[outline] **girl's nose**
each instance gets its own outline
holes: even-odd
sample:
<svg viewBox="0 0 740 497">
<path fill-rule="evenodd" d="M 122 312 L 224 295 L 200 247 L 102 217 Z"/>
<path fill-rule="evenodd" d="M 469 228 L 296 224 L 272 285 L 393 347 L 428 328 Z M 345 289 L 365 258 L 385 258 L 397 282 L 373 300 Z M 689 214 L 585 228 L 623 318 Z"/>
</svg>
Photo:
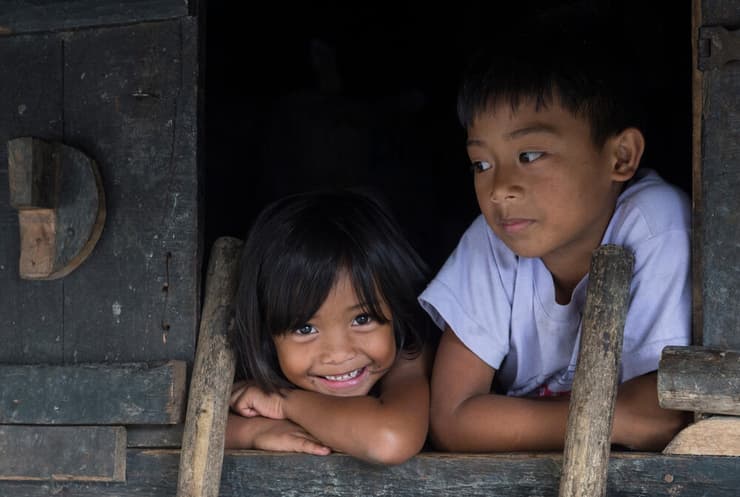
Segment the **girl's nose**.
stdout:
<svg viewBox="0 0 740 497">
<path fill-rule="evenodd" d="M 328 364 L 340 364 L 345 362 L 354 358 L 356 354 L 356 350 L 354 346 L 354 342 L 351 338 L 350 333 L 345 330 L 335 330 L 333 331 L 325 331 L 321 345 L 322 350 L 321 355 L 321 362 Z"/>
</svg>

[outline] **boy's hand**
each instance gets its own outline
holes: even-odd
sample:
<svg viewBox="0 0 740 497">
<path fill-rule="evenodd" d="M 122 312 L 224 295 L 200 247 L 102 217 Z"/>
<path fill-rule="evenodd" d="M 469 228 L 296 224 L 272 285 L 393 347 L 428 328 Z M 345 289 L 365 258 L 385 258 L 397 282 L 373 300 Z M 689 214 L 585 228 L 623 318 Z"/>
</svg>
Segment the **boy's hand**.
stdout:
<svg viewBox="0 0 740 497">
<path fill-rule="evenodd" d="M 273 419 L 286 419 L 283 407 L 284 397 L 277 393 L 267 394 L 258 387 L 246 381 L 236 382 L 233 388 L 230 400 L 230 407 L 236 413 L 246 417 L 250 417 L 261 416 Z"/>
<path fill-rule="evenodd" d="M 266 429 L 255 436 L 254 441 L 254 448 L 264 450 L 288 452 L 298 452 L 316 455 L 327 455 L 331 453 L 331 449 L 323 445 L 316 439 L 298 425 L 288 420 L 271 420 L 270 425 Z"/>
</svg>

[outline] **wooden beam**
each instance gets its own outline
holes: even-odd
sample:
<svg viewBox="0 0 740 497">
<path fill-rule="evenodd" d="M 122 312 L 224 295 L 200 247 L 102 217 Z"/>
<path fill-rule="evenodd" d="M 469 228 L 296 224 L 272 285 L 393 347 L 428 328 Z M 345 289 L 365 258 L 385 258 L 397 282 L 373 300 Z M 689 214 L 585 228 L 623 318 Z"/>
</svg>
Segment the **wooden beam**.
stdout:
<svg viewBox="0 0 740 497">
<path fill-rule="evenodd" d="M 680 432 L 663 451 L 664 454 L 716 455 L 721 456 L 740 456 L 740 417 L 715 416 L 710 418 L 701 420 L 691 425 Z"/>
<path fill-rule="evenodd" d="M 188 15 L 188 3 L 194 0 L 128 0 L 124 2 L 117 0 L 51 0 L 30 2 L 26 0 L 3 0 L 3 7 L 0 11 L 0 35 L 32 32 L 66 30 L 87 27 L 134 23 L 178 18 Z"/>
<path fill-rule="evenodd" d="M 198 343 L 189 396 L 180 463 L 177 497 L 218 497 L 224 449 L 224 440 L 228 411 L 228 404 L 235 373 L 235 358 L 229 343 L 229 332 L 234 326 L 233 302 L 238 284 L 239 263 L 243 241 L 230 237 L 221 237 L 213 244 L 208 269 L 205 299 Z"/>
<path fill-rule="evenodd" d="M 283 497 L 287 495 L 355 497 L 359 495 L 429 496 L 456 495 L 487 497 L 556 497 L 563 456 L 552 453 L 533 453 L 486 455 L 435 453 L 423 453 L 398 466 L 371 465 L 346 455 L 334 454 L 326 457 L 256 451 L 236 451 L 225 454 L 221 483 L 220 497 Z M 609 497 L 633 497 L 660 496 L 683 497 L 736 497 L 740 482 L 740 458 L 709 456 L 680 456 L 612 451 L 609 463 L 607 488 Z M 0 495 L 18 497 L 48 497 L 52 495 L 68 495 L 78 497 L 170 497 L 175 494 L 180 451 L 128 449 L 127 454 L 126 482 L 116 483 L 72 482 L 40 482 L 36 484 L 25 482 L 0 481 Z"/>
<path fill-rule="evenodd" d="M 664 408 L 708 413 L 740 415 L 740 352 L 734 351 L 711 350 L 696 346 L 681 347 L 669 346 L 663 350 L 658 372 L 658 397 L 660 406 Z"/>
<path fill-rule="evenodd" d="M 182 422 L 185 398 L 186 364 L 182 361 L 171 361 L 152 365 L 142 363 L 124 364 L 89 364 L 66 366 L 36 365 L 18 366 L 6 365 L 0 367 L 0 423 L 15 424 L 171 424 Z"/>
<path fill-rule="evenodd" d="M 126 432 L 123 427 L 99 426 L 28 426 L 0 425 L 0 480 L 36 480 L 93 481 L 108 482 L 125 481 L 126 467 Z M 11 493 L 0 492 L 4 495 L 18 495 Z"/>
<path fill-rule="evenodd" d="M 627 313 L 634 261 L 633 254 L 619 245 L 604 245 L 595 250 L 591 260 L 578 359 L 570 400 L 560 492 L 561 497 L 571 496 L 596 497 L 605 496 L 613 414 L 616 397 L 625 321 Z"/>
</svg>

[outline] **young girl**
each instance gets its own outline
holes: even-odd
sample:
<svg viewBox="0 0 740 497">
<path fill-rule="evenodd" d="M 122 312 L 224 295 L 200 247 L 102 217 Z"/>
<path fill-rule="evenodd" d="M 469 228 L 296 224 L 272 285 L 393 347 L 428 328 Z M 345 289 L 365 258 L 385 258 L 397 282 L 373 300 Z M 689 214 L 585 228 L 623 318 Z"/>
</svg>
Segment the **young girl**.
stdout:
<svg viewBox="0 0 740 497">
<path fill-rule="evenodd" d="M 426 338 L 426 320 L 416 299 L 426 282 L 426 268 L 387 210 L 368 194 L 349 191 L 300 194 L 284 198 L 267 207 L 255 221 L 245 245 L 236 302 L 237 328 L 232 338 L 237 357 L 237 373 L 246 379 L 235 384 L 226 434 L 226 447 L 302 452 L 323 455 L 337 450 L 374 463 L 400 464 L 420 451 L 426 439 L 428 425 L 430 348 Z"/>
</svg>

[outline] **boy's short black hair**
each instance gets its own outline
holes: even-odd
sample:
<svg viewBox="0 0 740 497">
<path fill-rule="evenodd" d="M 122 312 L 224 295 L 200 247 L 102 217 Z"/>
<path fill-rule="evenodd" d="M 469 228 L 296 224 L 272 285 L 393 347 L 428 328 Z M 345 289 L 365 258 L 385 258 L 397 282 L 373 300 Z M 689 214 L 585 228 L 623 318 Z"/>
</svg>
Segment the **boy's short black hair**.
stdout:
<svg viewBox="0 0 740 497">
<path fill-rule="evenodd" d="M 467 128 L 479 114 L 502 102 L 508 102 L 514 111 L 522 101 L 533 99 L 537 106 L 548 106 L 557 98 L 562 106 L 575 115 L 585 118 L 589 122 L 593 143 L 601 147 L 607 138 L 631 126 L 641 127 L 640 108 L 636 80 L 636 55 L 632 43 L 624 33 L 621 25 L 610 20 L 607 13 L 581 8 L 577 10 L 570 8 L 545 10 L 533 13 L 524 21 L 511 25 L 483 43 L 484 47 L 476 53 L 464 74 L 458 97 L 458 116 L 462 125 Z"/>
<path fill-rule="evenodd" d="M 291 386 L 280 370 L 273 338 L 307 323 L 326 299 L 340 271 L 347 270 L 358 297 L 366 306 L 365 311 L 381 322 L 391 320 L 399 353 L 416 354 L 422 350 L 429 327 L 416 298 L 426 284 L 428 271 L 424 263 L 408 242 L 390 212 L 378 199 L 368 192 L 344 189 L 297 194 L 286 197 L 267 206 L 253 224 L 244 247 L 235 307 L 237 325 L 231 338 L 237 358 L 237 376 L 254 380 L 263 390 L 270 392 Z M 383 316 L 381 300 L 389 307 L 392 316 Z"/>
</svg>

